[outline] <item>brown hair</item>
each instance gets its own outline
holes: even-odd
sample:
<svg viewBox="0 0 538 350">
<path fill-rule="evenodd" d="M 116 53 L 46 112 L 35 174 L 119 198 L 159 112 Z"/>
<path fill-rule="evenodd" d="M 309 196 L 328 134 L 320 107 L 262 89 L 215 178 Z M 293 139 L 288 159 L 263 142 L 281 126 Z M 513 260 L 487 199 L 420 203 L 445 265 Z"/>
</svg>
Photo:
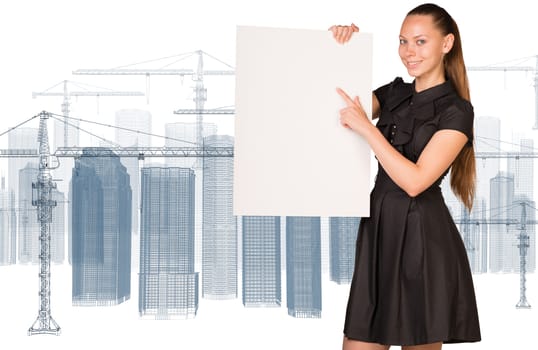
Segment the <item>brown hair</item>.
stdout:
<svg viewBox="0 0 538 350">
<path fill-rule="evenodd" d="M 441 31 L 443 35 L 454 34 L 454 41 L 452 49 L 444 56 L 444 68 L 446 78 L 450 80 L 461 98 L 470 101 L 469 85 L 462 50 L 461 38 L 457 24 L 444 8 L 434 4 L 428 3 L 419 6 L 410 11 L 407 15 L 428 15 L 432 16 L 435 26 Z M 474 146 L 464 147 L 456 158 L 451 167 L 451 173 L 450 182 L 452 190 L 468 209 L 471 210 L 473 203 L 475 192 L 475 185 L 476 176 Z"/>
</svg>

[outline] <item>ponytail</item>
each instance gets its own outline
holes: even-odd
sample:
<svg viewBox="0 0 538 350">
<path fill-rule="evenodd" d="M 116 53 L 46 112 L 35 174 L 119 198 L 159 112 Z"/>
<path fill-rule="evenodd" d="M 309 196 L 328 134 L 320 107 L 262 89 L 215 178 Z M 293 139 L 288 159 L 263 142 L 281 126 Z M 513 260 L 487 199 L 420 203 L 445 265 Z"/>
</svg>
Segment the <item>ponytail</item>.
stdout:
<svg viewBox="0 0 538 350">
<path fill-rule="evenodd" d="M 444 56 L 444 67 L 446 78 L 451 81 L 456 90 L 457 94 L 463 99 L 470 101 L 470 96 L 469 85 L 462 50 L 461 38 L 457 24 L 448 13 L 445 9 L 433 4 L 423 4 L 410 11 L 408 15 L 431 15 L 436 26 L 445 35 L 454 34 L 454 41 L 452 49 Z M 466 208 L 471 211 L 475 194 L 476 180 L 475 155 L 473 146 L 464 146 L 452 164 L 450 180 L 451 187 L 456 196 L 462 201 Z"/>
</svg>

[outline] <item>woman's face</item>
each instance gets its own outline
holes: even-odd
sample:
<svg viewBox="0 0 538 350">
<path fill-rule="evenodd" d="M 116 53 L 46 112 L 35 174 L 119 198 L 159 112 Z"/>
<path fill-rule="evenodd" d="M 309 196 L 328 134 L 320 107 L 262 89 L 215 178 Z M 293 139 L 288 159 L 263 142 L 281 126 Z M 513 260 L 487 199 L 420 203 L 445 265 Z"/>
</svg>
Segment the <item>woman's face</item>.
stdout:
<svg viewBox="0 0 538 350">
<path fill-rule="evenodd" d="M 452 49 L 453 37 L 452 33 L 444 36 L 439 29 L 435 27 L 432 16 L 428 15 L 409 15 L 405 19 L 402 25 L 400 34 L 399 55 L 410 76 L 428 82 L 436 83 L 440 79 L 444 82 L 444 77 L 443 56 Z"/>
</svg>

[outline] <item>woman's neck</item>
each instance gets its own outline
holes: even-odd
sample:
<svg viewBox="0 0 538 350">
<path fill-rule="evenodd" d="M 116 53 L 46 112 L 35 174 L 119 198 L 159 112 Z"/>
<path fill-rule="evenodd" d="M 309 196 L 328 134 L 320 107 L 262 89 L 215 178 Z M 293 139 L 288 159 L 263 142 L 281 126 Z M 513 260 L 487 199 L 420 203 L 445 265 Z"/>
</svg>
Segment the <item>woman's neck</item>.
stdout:
<svg viewBox="0 0 538 350">
<path fill-rule="evenodd" d="M 420 76 L 415 78 L 415 90 L 416 92 L 420 92 L 422 91 L 441 84 L 445 82 L 446 80 L 444 73 L 445 72 L 440 72 L 440 73 L 433 75 L 431 74 L 427 76 Z"/>
</svg>

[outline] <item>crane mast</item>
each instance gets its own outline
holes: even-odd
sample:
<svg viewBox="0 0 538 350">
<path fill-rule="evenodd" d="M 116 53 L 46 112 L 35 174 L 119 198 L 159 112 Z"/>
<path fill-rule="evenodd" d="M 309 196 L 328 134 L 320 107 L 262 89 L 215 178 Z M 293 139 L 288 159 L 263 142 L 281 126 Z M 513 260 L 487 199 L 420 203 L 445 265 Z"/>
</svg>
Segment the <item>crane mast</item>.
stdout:
<svg viewBox="0 0 538 350">
<path fill-rule="evenodd" d="M 39 248 L 40 253 L 39 276 L 39 307 L 38 316 L 28 331 L 28 335 L 43 334 L 49 334 L 60 335 L 60 327 L 52 317 L 51 313 L 50 292 L 50 277 L 51 253 L 50 255 L 51 232 L 50 227 L 52 220 L 52 210 L 56 203 L 52 198 L 51 192 L 56 187 L 52 179 L 50 172 L 50 153 L 47 128 L 47 120 L 50 114 L 44 111 L 39 114 L 40 118 L 40 123 L 38 135 L 39 149 L 39 170 L 37 182 L 32 183 L 32 205 L 37 206 L 37 211 L 38 221 L 40 225 Z"/>
<path fill-rule="evenodd" d="M 529 235 L 527 234 L 526 227 L 527 218 L 526 217 L 526 210 L 525 203 L 521 202 L 522 209 L 521 214 L 521 223 L 519 228 L 520 232 L 518 236 L 519 242 L 518 246 L 520 255 L 520 301 L 516 304 L 516 308 L 523 308 L 527 309 L 531 308 L 530 304 L 527 302 L 526 293 L 526 262 L 527 250 L 529 247 Z"/>
</svg>

